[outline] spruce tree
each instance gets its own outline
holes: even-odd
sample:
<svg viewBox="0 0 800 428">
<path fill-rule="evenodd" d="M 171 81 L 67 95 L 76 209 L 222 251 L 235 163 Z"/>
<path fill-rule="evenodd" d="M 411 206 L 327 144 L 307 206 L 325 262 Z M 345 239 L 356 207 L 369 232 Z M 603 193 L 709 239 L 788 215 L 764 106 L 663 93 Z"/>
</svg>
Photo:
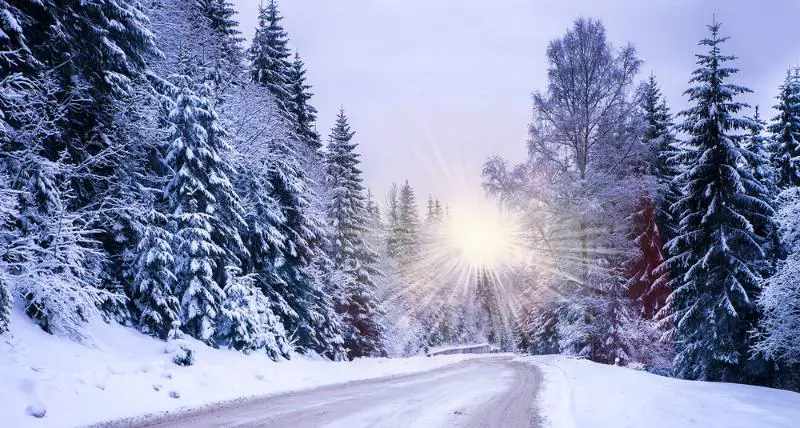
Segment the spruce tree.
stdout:
<svg viewBox="0 0 800 428">
<path fill-rule="evenodd" d="M 298 138 L 309 146 L 314 153 L 322 147 L 319 136 L 315 129 L 316 114 L 317 110 L 310 104 L 310 100 L 313 94 L 309 92 L 311 88 L 306 82 L 305 72 L 306 73 L 304 62 L 300 59 L 299 54 L 295 53 L 295 57 L 288 74 L 290 86 L 291 104 L 291 112 L 295 127 L 295 132 Z"/>
<path fill-rule="evenodd" d="M 340 110 L 336 123 L 331 133 L 326 155 L 327 181 L 331 194 L 328 213 L 333 229 L 330 254 L 336 265 L 346 273 L 348 277 L 342 290 L 341 301 L 337 303 L 337 308 L 343 319 L 345 344 L 349 358 L 384 355 L 384 333 L 379 321 L 381 310 L 375 295 L 375 285 L 371 277 L 379 274 L 375 268 L 378 256 L 365 240 L 369 220 L 359 164 L 359 155 L 355 152 L 357 145 L 352 142 L 353 135 L 343 110 Z"/>
<path fill-rule="evenodd" d="M 645 123 L 645 132 L 643 138 L 646 150 L 647 174 L 654 178 L 655 186 L 639 198 L 636 209 L 632 217 L 634 225 L 632 235 L 638 252 L 631 263 L 631 274 L 627 285 L 629 297 L 639 301 L 642 313 L 648 317 L 653 317 L 665 304 L 667 297 L 671 291 L 669 285 L 670 272 L 667 267 L 662 265 L 667 256 L 663 245 L 674 237 L 677 227 L 676 217 L 672 212 L 671 207 L 677 199 L 679 191 L 675 178 L 678 174 L 678 169 L 673 158 L 679 152 L 675 145 L 676 139 L 672 133 L 672 117 L 653 74 L 641 87 L 641 110 Z"/>
<path fill-rule="evenodd" d="M 694 106 L 680 113 L 685 119 L 679 128 L 690 137 L 685 143 L 694 150 L 681 153 L 681 159 L 688 170 L 678 178 L 684 183 L 682 196 L 675 205 L 681 217 L 678 234 L 670 243 L 670 265 L 681 273 L 670 299 L 674 307 L 676 357 L 674 361 L 675 373 L 682 378 L 727 381 L 744 381 L 749 377 L 743 369 L 750 342 L 749 335 L 758 316 L 754 303 L 759 293 L 760 274 L 753 268 L 764 260 L 764 237 L 757 233 L 760 224 L 768 222 L 773 210 L 764 199 L 765 189 L 753 176 L 751 162 L 752 154 L 743 147 L 745 135 L 741 134 L 752 126 L 751 121 L 734 116 L 746 105 L 735 100 L 736 96 L 750 90 L 725 81 L 739 70 L 723 65 L 736 58 L 721 54 L 720 45 L 727 39 L 719 36 L 720 23 L 714 23 L 708 27 L 712 35 L 699 43 L 708 48 L 708 53 L 697 55 L 699 67 L 690 81 L 694 85 L 685 92 Z"/>
<path fill-rule="evenodd" d="M 655 197 L 657 226 L 662 239 L 665 243 L 674 237 L 677 226 L 677 221 L 671 210 L 671 206 L 677 199 L 679 191 L 674 179 L 680 173 L 674 157 L 681 151 L 676 147 L 677 140 L 672 131 L 673 126 L 671 113 L 652 73 L 647 82 L 643 85 L 641 106 L 645 122 L 645 133 L 643 139 L 648 151 L 649 174 L 655 177 L 656 181 Z"/>
<path fill-rule="evenodd" d="M 254 275 L 240 275 L 239 268 L 229 267 L 228 280 L 225 290 L 225 299 L 220 309 L 215 336 L 215 341 L 218 345 L 228 347 L 247 352 L 258 350 L 264 350 L 270 359 L 277 360 L 287 356 L 290 351 L 285 332 L 278 318 L 271 310 L 269 300 L 256 285 Z"/>
<path fill-rule="evenodd" d="M 208 82 L 196 83 L 189 68 L 186 74 L 171 76 L 175 86 L 174 105 L 167 118 L 171 126 L 167 162 L 173 175 L 164 192 L 171 214 L 176 224 L 174 251 L 177 256 L 175 295 L 181 300 L 181 317 L 184 331 L 201 340 L 211 343 L 215 322 L 224 296 L 223 287 L 228 283 L 227 268 L 239 264 L 238 256 L 246 252 L 237 231 L 245 228 L 240 203 L 229 180 L 229 167 L 221 157 L 221 152 L 226 149 L 225 132 L 220 126 L 210 102 L 211 90 Z"/>
<path fill-rule="evenodd" d="M 275 0 L 269 0 L 267 6 L 259 5 L 259 22 L 249 52 L 249 58 L 251 65 L 251 78 L 254 82 L 265 86 L 275 98 L 276 103 L 281 113 L 290 123 L 294 123 L 293 112 L 297 112 L 299 108 L 293 98 L 292 82 L 292 64 L 288 61 L 291 55 L 287 45 L 287 34 L 281 25 L 282 18 L 279 13 Z M 296 75 L 294 81 L 299 81 Z"/>
<path fill-rule="evenodd" d="M 779 112 L 772 120 L 769 130 L 773 135 L 774 152 L 773 161 L 778 173 L 777 184 L 782 189 L 800 185 L 800 79 L 797 72 L 788 71 L 784 82 L 780 87 L 780 92 L 777 97 L 778 103 L 773 108 Z"/>
<path fill-rule="evenodd" d="M 400 260 L 407 263 L 418 255 L 419 245 L 419 229 L 420 225 L 415 192 L 406 179 L 399 192 L 397 208 L 397 254 Z"/>
<path fill-rule="evenodd" d="M 326 301 L 323 288 L 324 284 L 315 274 L 324 269 L 314 265 L 318 258 L 324 256 L 321 248 L 325 240 L 325 229 L 322 218 L 317 216 L 311 205 L 318 197 L 310 180 L 307 159 L 298 148 L 297 141 L 292 138 L 281 137 L 273 140 L 270 148 L 278 161 L 271 166 L 268 178 L 272 196 L 278 204 L 284 221 L 275 227 L 282 238 L 279 256 L 273 262 L 274 276 L 271 288 L 276 296 L 280 296 L 274 311 L 281 319 L 287 331 L 300 351 L 312 350 L 326 353 L 330 348 L 318 333 L 336 329 L 328 322 L 334 318 L 333 309 Z M 335 341 L 335 335 L 326 336 Z"/>
<path fill-rule="evenodd" d="M 761 119 L 758 106 L 756 106 L 753 115 L 750 119 L 751 123 L 750 131 L 744 142 L 744 146 L 751 154 L 749 159 L 753 172 L 753 177 L 764 187 L 762 199 L 769 201 L 775 201 L 780 192 L 778 185 L 778 172 L 770 160 L 773 158 L 774 145 L 772 141 L 764 136 L 765 122 Z M 764 246 L 766 257 L 760 265 L 759 270 L 762 276 L 766 278 L 774 274 L 777 261 L 784 256 L 784 252 L 777 227 L 771 220 L 758 223 L 756 232 L 760 235 L 765 236 L 767 240 Z"/>
<path fill-rule="evenodd" d="M 164 339 L 174 336 L 176 331 L 180 326 L 180 303 L 173 293 L 176 280 L 174 273 L 175 263 L 171 245 L 173 237 L 167 229 L 167 217 L 153 209 L 146 216 L 146 228 L 137 247 L 137 254 L 135 263 L 136 271 L 133 281 L 133 300 L 140 313 L 138 325 L 142 332 Z"/>
</svg>

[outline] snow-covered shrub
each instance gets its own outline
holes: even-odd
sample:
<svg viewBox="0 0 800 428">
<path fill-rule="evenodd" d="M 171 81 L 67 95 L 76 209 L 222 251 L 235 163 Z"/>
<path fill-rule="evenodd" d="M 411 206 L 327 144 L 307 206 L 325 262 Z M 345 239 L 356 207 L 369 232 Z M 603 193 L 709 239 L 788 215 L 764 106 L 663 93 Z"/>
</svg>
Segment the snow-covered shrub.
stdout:
<svg viewBox="0 0 800 428">
<path fill-rule="evenodd" d="M 195 360 L 194 356 L 195 354 L 194 350 L 187 344 L 176 341 L 171 341 L 167 347 L 167 352 L 172 355 L 172 360 L 176 365 L 183 366 L 190 366 L 194 364 Z"/>
</svg>

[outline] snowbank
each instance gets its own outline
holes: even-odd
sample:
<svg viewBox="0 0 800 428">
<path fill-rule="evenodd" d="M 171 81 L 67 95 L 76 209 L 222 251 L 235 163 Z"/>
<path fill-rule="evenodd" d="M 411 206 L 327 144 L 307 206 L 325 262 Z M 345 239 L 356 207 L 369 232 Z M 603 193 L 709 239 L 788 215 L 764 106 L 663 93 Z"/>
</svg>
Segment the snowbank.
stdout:
<svg viewBox="0 0 800 428">
<path fill-rule="evenodd" d="M 534 364 L 542 370 L 545 378 L 544 388 L 540 395 L 540 409 L 545 418 L 549 420 L 554 428 L 612 427 L 617 428 L 631 427 L 666 428 L 682 427 L 729 428 L 797 427 L 800 420 L 800 394 L 767 388 L 724 383 L 695 382 L 668 378 L 630 369 L 605 365 L 559 356 L 520 357 L 520 360 Z"/>
<path fill-rule="evenodd" d="M 399 359 L 368 359 L 337 363 L 318 361 L 297 357 L 290 361 L 275 363 L 260 355 L 246 355 L 233 351 L 211 349 L 197 342 L 188 342 L 195 351 L 195 365 L 184 368 L 173 363 L 170 354 L 165 353 L 166 344 L 124 327 L 95 321 L 90 328 L 93 344 L 87 346 L 45 333 L 21 313 L 12 315 L 11 335 L 0 336 L 0 425 L 7 427 L 64 427 L 88 424 L 149 413 L 166 411 L 256 395 L 264 395 L 344 382 L 425 371 L 461 361 L 470 357 L 461 355 Z"/>
</svg>

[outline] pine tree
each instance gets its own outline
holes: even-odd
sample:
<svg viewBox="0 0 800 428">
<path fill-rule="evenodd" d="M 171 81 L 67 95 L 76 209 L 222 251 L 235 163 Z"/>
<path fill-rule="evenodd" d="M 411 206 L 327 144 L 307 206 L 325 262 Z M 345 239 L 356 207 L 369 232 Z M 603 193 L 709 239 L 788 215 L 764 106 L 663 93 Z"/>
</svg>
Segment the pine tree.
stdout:
<svg viewBox="0 0 800 428">
<path fill-rule="evenodd" d="M 444 212 L 440 201 L 437 199 L 434 204 L 434 215 L 437 222 L 441 223 L 445 218 Z"/>
<path fill-rule="evenodd" d="M 780 87 L 780 92 L 777 98 L 779 103 L 773 107 L 779 113 L 772 119 L 773 123 L 769 127 L 769 131 L 773 134 L 774 148 L 773 161 L 778 172 L 777 184 L 782 189 L 800 185 L 800 79 L 797 72 L 788 71 L 784 82 Z"/>
<path fill-rule="evenodd" d="M 249 57 L 251 65 L 251 77 L 254 82 L 266 86 L 274 97 L 281 114 L 292 123 L 296 120 L 292 113 L 300 110 L 293 97 L 292 65 L 288 59 L 291 55 L 287 45 L 287 34 L 281 25 L 282 18 L 279 13 L 275 0 L 270 0 L 266 7 L 259 6 L 259 23 L 255 33 L 249 53 Z M 303 85 L 302 76 L 295 76 L 294 82 Z"/>
<path fill-rule="evenodd" d="M 175 253 L 179 255 L 176 268 L 176 282 L 175 293 L 180 299 L 183 330 L 201 340 L 211 343 L 215 323 L 224 295 L 223 288 L 227 282 L 227 268 L 239 264 L 238 256 L 246 252 L 237 231 L 244 229 L 244 221 L 241 216 L 242 208 L 229 180 L 229 166 L 221 159 L 221 152 L 226 149 L 225 133 L 217 121 L 216 114 L 210 104 L 210 86 L 206 83 L 196 84 L 189 68 L 187 74 L 171 76 L 175 86 L 174 105 L 168 116 L 171 132 L 167 162 L 174 174 L 166 188 L 165 194 L 172 217 L 176 221 Z"/>
<path fill-rule="evenodd" d="M 668 264 L 681 272 L 670 298 L 674 307 L 676 357 L 674 363 L 675 373 L 682 378 L 728 381 L 745 380 L 754 374 L 742 371 L 742 365 L 747 358 L 749 339 L 757 314 L 754 303 L 759 293 L 760 274 L 752 268 L 764 260 L 764 237 L 757 233 L 760 224 L 768 222 L 773 210 L 764 199 L 765 189 L 753 176 L 750 164 L 752 154 L 743 147 L 744 135 L 736 132 L 751 129 L 750 121 L 734 116 L 746 105 L 733 98 L 750 90 L 724 81 L 739 70 L 723 65 L 736 57 L 722 55 L 719 45 L 727 39 L 719 36 L 720 23 L 708 26 L 711 37 L 704 39 L 699 44 L 708 47 L 708 53 L 697 55 L 699 67 L 690 82 L 696 84 L 685 92 L 694 106 L 680 113 L 686 119 L 679 128 L 690 137 L 686 144 L 694 150 L 681 154 L 682 160 L 688 170 L 678 178 L 685 183 L 682 196 L 675 205 L 681 217 L 678 236 L 669 243 L 671 257 Z"/>
<path fill-rule="evenodd" d="M 748 118 L 751 122 L 750 132 L 744 143 L 744 147 L 752 154 L 749 159 L 753 172 L 753 176 L 761 185 L 764 189 L 763 200 L 774 201 L 780 192 L 778 185 L 778 172 L 770 161 L 772 158 L 774 146 L 770 140 L 762 135 L 765 128 L 765 123 L 760 117 L 758 106 L 755 106 L 753 117 Z M 767 238 L 764 249 L 767 256 L 758 269 L 764 278 L 771 276 L 774 272 L 777 260 L 783 256 L 783 251 L 777 226 L 772 222 L 762 222 L 756 232 Z"/>
<path fill-rule="evenodd" d="M 652 73 L 648 80 L 643 86 L 641 105 L 646 127 L 643 139 L 648 150 L 649 174 L 656 178 L 656 188 L 654 193 L 657 213 L 656 217 L 659 231 L 663 241 L 667 242 L 674 237 L 677 226 L 677 221 L 671 211 L 671 206 L 677 199 L 679 191 L 674 179 L 679 174 L 679 170 L 673 158 L 681 151 L 676 147 L 677 140 L 672 131 L 673 126 L 671 113 Z"/>
<path fill-rule="evenodd" d="M 418 255 L 419 245 L 419 228 L 420 224 L 415 193 L 407 179 L 399 192 L 397 207 L 397 254 L 401 262 L 408 262 Z"/>
<path fill-rule="evenodd" d="M 292 340 L 300 351 L 335 352 L 336 344 L 322 342 L 325 337 L 336 342 L 335 326 L 330 323 L 335 317 L 332 306 L 324 295 L 324 284 L 320 279 L 325 269 L 315 263 L 324 264 L 322 249 L 325 239 L 325 229 L 322 217 L 316 215 L 310 203 L 320 197 L 315 193 L 308 175 L 308 159 L 302 156 L 302 150 L 297 150 L 297 140 L 282 137 L 274 139 L 270 148 L 276 160 L 269 171 L 269 184 L 272 189 L 271 195 L 279 205 L 281 214 L 285 220 L 276 227 L 283 240 L 279 256 L 274 261 L 274 281 L 270 284 L 275 296 L 276 307 L 272 309 L 281 319 Z M 330 331 L 328 336 L 320 336 L 322 331 Z"/>
<path fill-rule="evenodd" d="M 383 326 L 378 322 L 381 312 L 375 293 L 375 285 L 371 277 L 379 274 L 375 268 L 378 256 L 365 240 L 369 220 L 359 164 L 359 155 L 355 152 L 357 145 L 352 142 L 353 135 L 343 110 L 340 110 L 336 123 L 331 133 L 327 151 L 326 163 L 327 169 L 327 183 L 332 192 L 328 213 L 334 232 L 331 238 L 331 257 L 337 266 L 349 276 L 342 291 L 341 301 L 336 304 L 345 326 L 344 331 L 345 344 L 349 358 L 385 355 Z"/>
<path fill-rule="evenodd" d="M 133 282 L 133 300 L 141 314 L 138 321 L 139 328 L 145 333 L 164 339 L 175 336 L 175 332 L 180 326 L 180 303 L 173 293 L 176 278 L 173 273 L 175 262 L 171 245 L 173 237 L 167 229 L 167 217 L 152 208 L 146 217 L 146 228 L 137 247 L 137 255 L 135 265 L 137 269 Z"/>
<path fill-rule="evenodd" d="M 637 248 L 637 255 L 631 262 L 631 274 L 627 286 L 629 297 L 640 301 L 642 313 L 649 319 L 662 309 L 670 292 L 669 282 L 670 274 L 669 269 L 662 265 L 667 256 L 663 244 L 674 237 L 677 227 L 676 217 L 672 212 L 671 207 L 676 201 L 679 193 L 675 178 L 679 172 L 672 158 L 680 151 L 675 147 L 676 139 L 672 133 L 672 117 L 653 74 L 641 87 L 641 109 L 645 123 L 645 131 L 643 139 L 646 149 L 647 175 L 654 177 L 656 185 L 639 198 L 636 209 L 632 217 L 634 228 L 633 233 L 634 243 Z"/>
<path fill-rule="evenodd" d="M 426 222 L 427 224 L 431 224 L 435 222 L 436 217 L 435 208 L 435 204 L 433 198 L 429 194 L 429 197 L 427 203 Z"/>
<path fill-rule="evenodd" d="M 393 183 L 387 196 L 388 219 L 387 242 L 387 253 L 390 257 L 394 258 L 398 257 L 400 251 L 401 243 L 400 213 L 399 202 L 399 191 L 397 185 Z"/>
<path fill-rule="evenodd" d="M 238 23 L 234 18 L 236 12 L 232 3 L 226 0 L 196 0 L 196 5 L 200 10 L 211 22 L 211 28 L 229 40 L 234 44 L 237 44 L 244 40 L 241 36 L 241 32 L 238 28 Z"/>
<path fill-rule="evenodd" d="M 229 267 L 228 278 L 229 282 L 225 289 L 226 298 L 220 309 L 220 314 L 217 320 L 218 324 L 215 336 L 215 342 L 220 345 L 247 352 L 258 350 L 264 350 L 270 359 L 277 360 L 287 356 L 290 351 L 285 332 L 277 316 L 272 312 L 268 298 L 259 290 L 252 275 L 241 276 L 238 268 Z"/>
<path fill-rule="evenodd" d="M 317 110 L 309 103 L 313 94 L 308 91 L 312 88 L 306 82 L 305 72 L 306 72 L 304 63 L 296 53 L 288 75 L 290 86 L 292 104 L 291 113 L 296 127 L 295 132 L 300 140 L 307 144 L 314 153 L 319 150 L 322 146 L 320 138 L 315 129 L 316 114 Z"/>
</svg>

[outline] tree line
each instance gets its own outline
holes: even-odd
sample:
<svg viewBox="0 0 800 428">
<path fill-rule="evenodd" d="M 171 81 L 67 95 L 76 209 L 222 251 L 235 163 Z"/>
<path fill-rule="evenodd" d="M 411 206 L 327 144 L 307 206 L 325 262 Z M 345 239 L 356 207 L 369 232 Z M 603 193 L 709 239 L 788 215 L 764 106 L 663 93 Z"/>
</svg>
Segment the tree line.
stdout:
<svg viewBox="0 0 800 428">
<path fill-rule="evenodd" d="M 533 94 L 534 118 L 530 126 L 527 161 L 514 166 L 499 158 L 488 159 L 483 170 L 485 188 L 505 205 L 516 208 L 527 221 L 527 245 L 537 253 L 537 262 L 517 275 L 529 290 L 521 299 L 515 334 L 520 347 L 530 352 L 574 354 L 604 363 L 640 366 L 688 379 L 753 383 L 798 389 L 800 295 L 795 277 L 797 206 L 800 112 L 800 78 L 797 70 L 789 70 L 776 98 L 775 115 L 768 124 L 740 98 L 751 90 L 732 82 L 738 70 L 730 64 L 737 58 L 724 52 L 725 38 L 717 21 L 708 26 L 709 35 L 700 41 L 696 68 L 684 93 L 691 106 L 673 116 L 653 75 L 637 83 L 642 63 L 631 43 L 618 48 L 607 40 L 604 26 L 596 19 L 578 19 L 565 35 L 550 42 L 547 49 L 548 87 Z"/>
<path fill-rule="evenodd" d="M 95 315 L 125 324 L 164 340 L 188 335 L 215 347 L 262 352 L 274 359 L 289 357 L 292 351 L 314 352 L 332 359 L 386 355 L 384 315 L 376 296 L 377 254 L 367 241 L 369 214 L 357 148 L 344 111 L 340 112 L 325 149 L 315 127 L 316 112 L 302 59 L 290 50 L 276 1 L 261 5 L 255 35 L 246 49 L 230 2 L 223 0 L 102 0 L 90 3 L 66 0 L 0 2 L 0 116 L 2 228 L 0 232 L 0 332 L 6 330 L 12 304 L 18 303 L 44 330 L 81 339 L 87 334 L 85 323 Z"/>
</svg>

